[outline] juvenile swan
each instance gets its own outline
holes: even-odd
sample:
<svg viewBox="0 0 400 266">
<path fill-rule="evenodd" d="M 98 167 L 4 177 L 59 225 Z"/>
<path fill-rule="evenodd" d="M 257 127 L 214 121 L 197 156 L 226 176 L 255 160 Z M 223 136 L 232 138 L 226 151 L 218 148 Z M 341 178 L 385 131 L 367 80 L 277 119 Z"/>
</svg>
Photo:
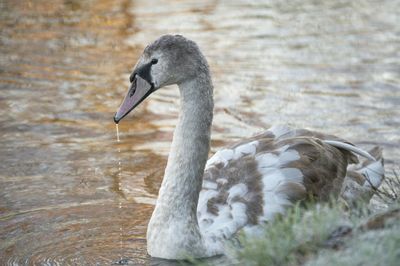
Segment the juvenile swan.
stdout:
<svg viewBox="0 0 400 266">
<path fill-rule="evenodd" d="M 242 229 L 249 233 L 255 233 L 261 225 L 278 215 L 298 201 L 312 197 L 316 200 L 326 201 L 330 195 L 343 196 L 348 202 L 360 197 L 369 200 L 372 195 L 373 187 L 378 187 L 383 179 L 383 162 L 380 149 L 376 148 L 368 153 L 337 137 L 301 129 L 293 129 L 283 126 L 272 127 L 263 133 L 221 150 L 216 153 L 207 161 L 210 143 L 210 131 L 213 115 L 213 86 L 207 61 L 196 44 L 180 35 L 165 35 L 146 47 L 130 78 L 131 86 L 114 118 L 117 123 L 152 93 L 165 86 L 175 84 L 179 86 L 181 99 L 179 119 L 174 132 L 172 145 L 156 205 L 148 226 L 147 235 L 147 249 L 150 256 L 168 259 L 183 259 L 188 256 L 199 257 L 208 257 L 224 253 L 224 243 Z M 357 154 L 367 158 L 362 164 L 349 166 L 358 162 Z"/>
</svg>

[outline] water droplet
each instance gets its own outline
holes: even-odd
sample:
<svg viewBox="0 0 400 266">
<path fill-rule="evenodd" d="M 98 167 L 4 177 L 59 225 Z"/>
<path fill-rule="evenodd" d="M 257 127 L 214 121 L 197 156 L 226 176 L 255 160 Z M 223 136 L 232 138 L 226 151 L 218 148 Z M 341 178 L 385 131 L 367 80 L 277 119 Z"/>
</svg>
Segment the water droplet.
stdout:
<svg viewBox="0 0 400 266">
<path fill-rule="evenodd" d="M 122 258 L 123 250 L 123 236 L 122 223 L 119 229 L 120 229 L 120 242 L 121 256 L 120 260 L 113 263 L 115 265 L 125 265 L 129 263 L 129 261 L 128 259 L 124 259 Z M 121 167 L 120 154 L 121 150 L 119 146 L 118 149 L 118 178 L 119 176 L 118 189 L 120 191 L 122 191 L 122 189 L 120 180 L 121 176 Z M 117 140 L 118 144 L 120 142 L 119 133 L 119 129 L 118 124 L 116 124 L 116 128 Z M 120 198 L 119 205 L 119 209 L 122 209 L 122 203 Z M 121 214 L 121 219 L 122 217 L 122 212 Z"/>
<path fill-rule="evenodd" d="M 119 133 L 119 128 L 118 124 L 116 124 L 116 128 L 117 138 L 117 142 L 120 142 Z"/>
</svg>

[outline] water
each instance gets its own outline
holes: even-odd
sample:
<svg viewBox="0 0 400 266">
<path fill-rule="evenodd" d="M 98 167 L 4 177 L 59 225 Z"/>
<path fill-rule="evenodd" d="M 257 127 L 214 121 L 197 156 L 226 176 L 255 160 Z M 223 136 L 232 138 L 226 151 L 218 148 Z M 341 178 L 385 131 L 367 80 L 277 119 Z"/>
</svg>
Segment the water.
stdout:
<svg viewBox="0 0 400 266">
<path fill-rule="evenodd" d="M 399 61 L 400 41 L 399 1 L 235 1 L 162 1 L 126 0 L 70 1 L 0 1 L 0 265 L 57 265 L 164 264 L 159 261 L 151 261 L 146 254 L 145 231 L 161 181 L 178 112 L 178 91 L 173 87 L 158 91 L 119 124 L 120 141 L 116 141 L 113 116 L 127 90 L 129 75 L 140 53 L 147 43 L 166 32 L 179 32 L 197 41 L 209 60 L 213 74 L 215 89 L 215 116 L 212 135 L 212 152 L 229 143 L 251 135 L 275 123 L 286 123 L 339 135 L 365 147 L 375 144 L 383 146 L 388 171 L 398 169 L 400 149 L 400 65 Z"/>
</svg>

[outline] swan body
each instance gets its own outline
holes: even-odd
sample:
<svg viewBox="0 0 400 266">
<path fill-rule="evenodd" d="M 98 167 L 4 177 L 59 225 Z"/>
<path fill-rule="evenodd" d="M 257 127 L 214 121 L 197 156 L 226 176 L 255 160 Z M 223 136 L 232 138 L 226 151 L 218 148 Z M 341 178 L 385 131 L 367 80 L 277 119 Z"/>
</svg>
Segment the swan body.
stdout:
<svg viewBox="0 0 400 266">
<path fill-rule="evenodd" d="M 331 195 L 341 196 L 350 203 L 362 198 L 368 201 L 372 197 L 374 188 L 378 187 L 384 177 L 383 161 L 379 147 L 367 152 L 338 137 L 302 129 L 293 129 L 286 126 L 275 126 L 260 134 L 216 152 L 207 162 L 210 144 L 210 131 L 213 114 L 213 86 L 207 62 L 195 43 L 179 35 L 166 35 L 159 38 L 145 49 L 130 78 L 131 84 L 128 93 L 114 118 L 116 124 L 150 94 L 166 85 L 177 84 L 181 94 L 180 113 L 174 134 L 166 168 L 156 205 L 148 226 L 147 235 L 147 249 L 150 256 L 168 259 L 184 259 L 188 257 L 208 257 L 225 253 L 224 244 L 242 230 L 248 233 L 257 233 L 265 222 L 271 221 L 277 214 L 284 214 L 286 210 L 298 201 L 310 198 L 321 201 L 328 200 Z M 365 158 L 360 164 L 356 154 Z"/>
</svg>

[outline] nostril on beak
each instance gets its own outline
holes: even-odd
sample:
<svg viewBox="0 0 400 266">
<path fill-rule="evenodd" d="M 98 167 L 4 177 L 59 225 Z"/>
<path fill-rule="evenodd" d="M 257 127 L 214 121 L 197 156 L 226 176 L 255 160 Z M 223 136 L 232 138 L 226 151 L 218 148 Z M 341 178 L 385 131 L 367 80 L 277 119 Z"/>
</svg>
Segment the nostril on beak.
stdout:
<svg viewBox="0 0 400 266">
<path fill-rule="evenodd" d="M 130 82 L 132 83 L 131 85 L 131 89 L 129 95 L 129 97 L 132 97 L 134 94 L 136 90 L 136 79 L 134 79 Z M 136 75 L 135 73 L 134 78 Z"/>
<path fill-rule="evenodd" d="M 130 97 L 132 97 L 134 94 L 136 90 L 136 88 L 132 88 L 130 93 L 129 96 Z"/>
</svg>

